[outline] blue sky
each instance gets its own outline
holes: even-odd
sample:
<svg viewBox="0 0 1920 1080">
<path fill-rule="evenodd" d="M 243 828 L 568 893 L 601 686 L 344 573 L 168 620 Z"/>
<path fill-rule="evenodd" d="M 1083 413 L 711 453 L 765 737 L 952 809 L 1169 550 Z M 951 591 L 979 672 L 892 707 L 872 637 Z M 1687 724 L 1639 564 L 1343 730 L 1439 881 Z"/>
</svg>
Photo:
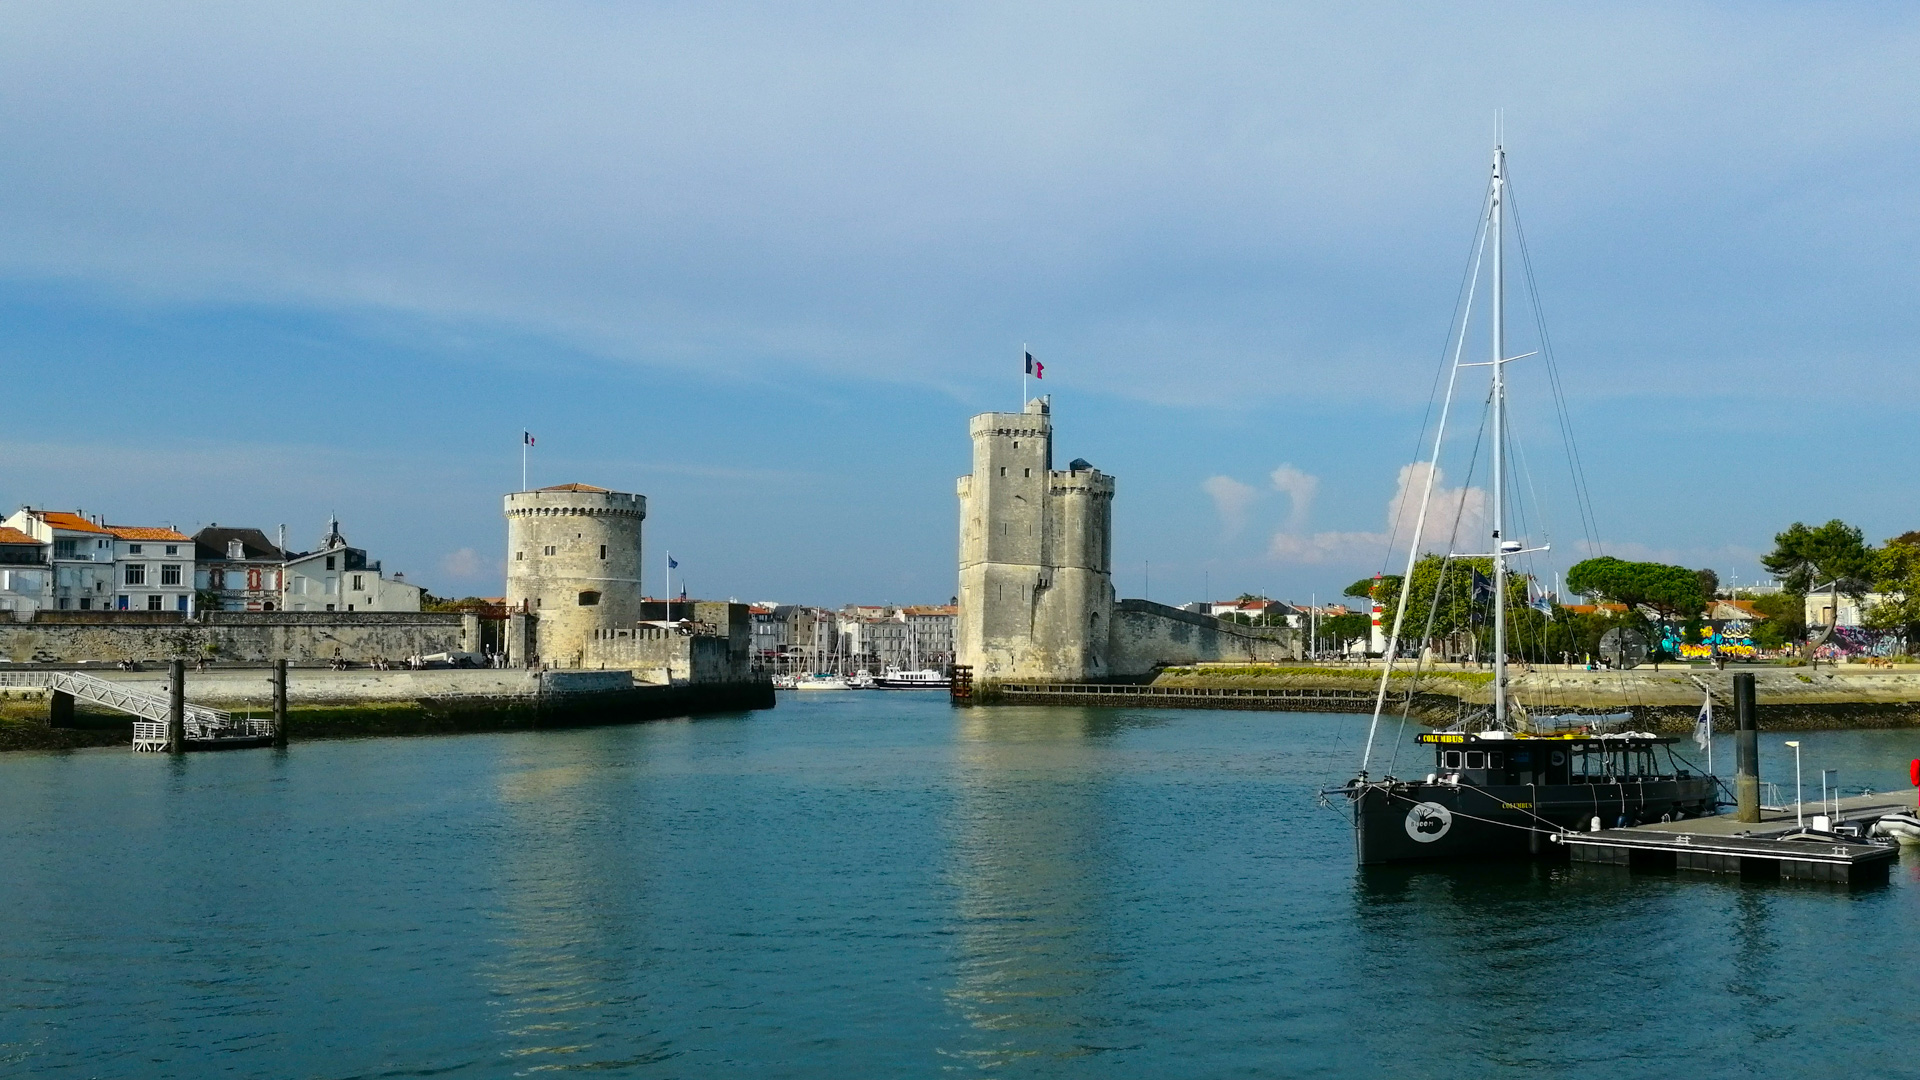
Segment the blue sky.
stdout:
<svg viewBox="0 0 1920 1080">
<path fill-rule="evenodd" d="M 1474 226 L 1497 109 L 1606 550 L 1755 576 L 1754 557 L 1787 522 L 1845 517 L 1877 539 L 1920 526 L 1920 499 L 1904 477 L 1914 441 L 1920 17 L 1905 5 L 1293 5 L 485 4 L 62 4 L 0 8 L 0 347 L 9 401 L 0 430 L 0 503 L 76 506 L 118 522 L 278 526 L 310 545 L 337 512 L 350 539 L 440 594 L 498 593 L 503 539 L 499 495 L 518 484 L 520 429 L 537 433 L 533 482 L 586 481 L 650 496 L 649 550 L 672 547 L 697 594 L 818 603 L 943 600 L 953 592 L 954 476 L 967 467 L 966 416 L 1016 404 L 1020 344 L 1046 360 L 1063 459 L 1082 455 L 1117 476 L 1116 585 L 1168 601 L 1248 591 L 1323 596 L 1382 566 L 1389 505 L 1414 448 Z M 1516 427 L 1544 486 L 1564 471 L 1536 372 L 1516 372 Z M 1542 493 L 1559 555 L 1581 531 L 1558 496 Z"/>
</svg>

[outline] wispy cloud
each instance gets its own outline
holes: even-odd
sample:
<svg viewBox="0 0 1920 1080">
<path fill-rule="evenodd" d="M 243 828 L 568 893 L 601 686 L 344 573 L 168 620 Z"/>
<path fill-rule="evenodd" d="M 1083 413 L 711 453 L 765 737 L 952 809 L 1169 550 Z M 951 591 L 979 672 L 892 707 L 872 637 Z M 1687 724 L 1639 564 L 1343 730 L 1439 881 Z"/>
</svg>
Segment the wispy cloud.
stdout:
<svg viewBox="0 0 1920 1080">
<path fill-rule="evenodd" d="M 1225 534 L 1230 537 L 1238 535 L 1245 526 L 1249 507 L 1260 498 L 1261 493 L 1254 487 L 1224 475 L 1209 477 L 1201 486 L 1213 500 Z"/>
<path fill-rule="evenodd" d="M 1274 489 L 1288 495 L 1290 502 L 1290 511 L 1287 524 L 1288 531 L 1298 531 L 1308 522 L 1319 485 L 1319 478 L 1289 464 L 1282 463 L 1270 473 L 1270 481 Z"/>
<path fill-rule="evenodd" d="M 1310 564 L 1376 561 L 1390 554 L 1389 547 L 1402 553 L 1412 540 L 1430 465 L 1416 462 L 1399 469 L 1396 488 L 1386 507 L 1386 532 L 1321 532 L 1308 535 L 1291 526 L 1273 535 L 1268 547 L 1268 557 L 1280 562 Z M 1486 533 L 1487 492 L 1475 486 L 1446 488 L 1444 470 L 1433 473 L 1434 488 L 1420 542 L 1423 551 L 1460 551 L 1491 542 Z M 1315 478 L 1301 474 L 1308 483 L 1306 498 L 1311 499 Z M 1284 466 L 1274 474 L 1275 487 L 1280 487 Z"/>
</svg>

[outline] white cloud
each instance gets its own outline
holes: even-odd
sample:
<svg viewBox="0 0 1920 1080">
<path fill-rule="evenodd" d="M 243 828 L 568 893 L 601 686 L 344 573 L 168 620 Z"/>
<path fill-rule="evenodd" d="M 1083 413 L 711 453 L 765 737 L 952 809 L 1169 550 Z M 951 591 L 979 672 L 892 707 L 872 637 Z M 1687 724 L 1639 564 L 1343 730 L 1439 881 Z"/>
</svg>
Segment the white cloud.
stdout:
<svg viewBox="0 0 1920 1080">
<path fill-rule="evenodd" d="M 1225 533 L 1230 537 L 1238 534 L 1244 526 L 1249 508 L 1260 496 L 1258 489 L 1227 476 L 1221 475 L 1209 478 L 1200 486 L 1213 499 Z"/>
<path fill-rule="evenodd" d="M 452 578 L 469 579 L 481 576 L 487 569 L 484 559 L 473 549 L 464 547 L 445 555 L 441 561 L 441 568 Z"/>
<path fill-rule="evenodd" d="M 1319 478 L 1284 462 L 1272 471 L 1270 478 L 1273 489 L 1289 495 L 1291 507 L 1287 525 L 1288 532 L 1297 532 L 1307 523 L 1319 484 Z"/>
<path fill-rule="evenodd" d="M 1291 521 L 1288 529 L 1276 533 L 1269 543 L 1268 556 L 1284 563 L 1314 563 L 1375 561 L 1390 553 L 1388 547 L 1403 554 L 1412 537 L 1430 466 L 1426 463 L 1413 463 L 1400 468 L 1395 491 L 1386 508 L 1387 532 L 1323 532 L 1303 536 Z M 1487 492 L 1476 486 L 1446 488 L 1444 469 L 1434 473 L 1434 488 L 1420 544 L 1421 550 L 1470 553 L 1491 543 L 1487 522 Z M 1283 471 L 1298 473 L 1284 465 L 1273 474 L 1276 488 L 1281 486 Z M 1311 500 L 1315 477 L 1297 474 L 1308 483 L 1306 498 Z"/>
<path fill-rule="evenodd" d="M 1302 537 L 1281 531 L 1274 535 L 1269 545 L 1268 555 L 1280 562 L 1312 564 L 1361 562 L 1377 559 L 1386 538 L 1384 534 L 1364 532 L 1324 532 Z"/>
</svg>

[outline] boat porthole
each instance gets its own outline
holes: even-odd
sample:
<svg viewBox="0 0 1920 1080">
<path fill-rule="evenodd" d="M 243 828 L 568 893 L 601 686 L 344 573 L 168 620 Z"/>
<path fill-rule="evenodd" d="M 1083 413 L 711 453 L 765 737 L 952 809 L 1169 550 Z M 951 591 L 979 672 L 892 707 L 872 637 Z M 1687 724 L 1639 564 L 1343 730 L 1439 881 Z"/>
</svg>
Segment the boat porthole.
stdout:
<svg viewBox="0 0 1920 1080">
<path fill-rule="evenodd" d="M 1550 754 L 1550 764 L 1557 767 L 1566 763 L 1566 757 L 1564 752 L 1556 750 Z"/>
</svg>

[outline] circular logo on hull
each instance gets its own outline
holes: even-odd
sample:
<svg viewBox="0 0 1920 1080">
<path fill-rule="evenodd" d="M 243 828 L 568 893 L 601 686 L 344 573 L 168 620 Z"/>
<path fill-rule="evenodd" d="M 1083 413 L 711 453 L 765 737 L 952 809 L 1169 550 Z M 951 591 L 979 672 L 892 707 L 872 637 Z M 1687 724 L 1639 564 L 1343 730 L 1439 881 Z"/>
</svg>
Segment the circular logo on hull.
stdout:
<svg viewBox="0 0 1920 1080">
<path fill-rule="evenodd" d="M 1448 808 L 1433 802 L 1423 802 L 1415 805 L 1409 810 L 1405 824 L 1408 835 L 1416 842 L 1431 843 L 1446 835 L 1451 827 L 1453 816 Z"/>
</svg>

